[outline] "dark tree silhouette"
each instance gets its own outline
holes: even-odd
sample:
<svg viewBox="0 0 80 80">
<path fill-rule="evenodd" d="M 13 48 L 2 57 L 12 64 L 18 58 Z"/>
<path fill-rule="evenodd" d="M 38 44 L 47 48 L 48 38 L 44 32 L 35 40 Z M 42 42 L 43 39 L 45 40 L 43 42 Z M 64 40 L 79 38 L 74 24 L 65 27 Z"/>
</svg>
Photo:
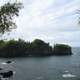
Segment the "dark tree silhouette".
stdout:
<svg viewBox="0 0 80 80">
<path fill-rule="evenodd" d="M 69 45 L 61 44 L 57 44 L 55 45 L 54 46 L 54 47 L 53 51 L 54 55 L 71 55 L 72 53 L 71 47 Z"/>
<path fill-rule="evenodd" d="M 80 24 L 80 9 L 78 9 L 77 12 L 78 16 L 79 14 L 78 20 L 78 24 Z"/>
<path fill-rule="evenodd" d="M 27 42 L 21 39 L 17 40 L 10 40 L 8 41 L 0 40 L 0 57 L 19 57 L 34 56 L 44 56 L 59 55 L 72 55 L 72 50 L 70 46 L 69 45 L 61 44 L 55 44 L 53 49 L 53 47 L 49 45 L 49 43 L 44 42 L 44 41 L 39 39 L 35 39 L 35 40 L 31 42 Z"/>
<path fill-rule="evenodd" d="M 22 7 L 22 3 L 16 3 L 18 2 L 12 3 L 9 2 L 0 7 L 0 33 L 5 34 L 3 33 L 8 32 L 15 28 L 16 28 L 16 24 L 14 23 L 13 19 L 15 16 L 19 16 L 19 11 Z"/>
<path fill-rule="evenodd" d="M 39 39 L 35 39 L 31 44 L 31 49 L 32 53 L 31 51 L 32 55 L 41 56 L 42 56 L 45 55 L 43 56 L 47 55 L 51 55 L 52 53 L 52 47 L 48 44 L 50 43 L 45 43 L 45 42 Z"/>
</svg>

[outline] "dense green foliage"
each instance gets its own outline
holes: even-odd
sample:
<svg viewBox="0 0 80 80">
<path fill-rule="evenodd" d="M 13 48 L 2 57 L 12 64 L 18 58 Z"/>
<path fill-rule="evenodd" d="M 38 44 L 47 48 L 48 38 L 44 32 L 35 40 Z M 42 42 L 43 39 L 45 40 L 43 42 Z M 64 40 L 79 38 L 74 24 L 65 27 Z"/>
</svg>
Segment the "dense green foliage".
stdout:
<svg viewBox="0 0 80 80">
<path fill-rule="evenodd" d="M 31 44 L 31 49 L 32 53 L 31 51 L 32 55 L 33 55 L 33 54 L 37 56 L 38 55 L 51 55 L 52 51 L 52 47 L 47 43 L 44 42 L 44 41 L 38 39 L 34 40 Z"/>
<path fill-rule="evenodd" d="M 58 55 L 71 55 L 71 47 L 67 45 L 59 44 L 54 45 L 54 48 L 53 48 L 48 44 L 50 43 L 47 43 L 39 39 L 35 39 L 34 41 L 30 42 L 25 42 L 24 40 L 20 39 L 18 40 L 12 40 L 6 41 L 0 40 L 0 57 L 19 57 L 34 56 L 43 56 Z"/>
<path fill-rule="evenodd" d="M 56 44 L 55 46 L 54 44 L 54 48 L 53 52 L 54 50 L 54 55 L 71 55 L 72 54 L 71 47 L 68 45 L 60 44 Z"/>
<path fill-rule="evenodd" d="M 14 16 L 19 16 L 19 11 L 22 7 L 22 4 L 20 3 L 8 3 L 10 2 L 7 3 L 0 7 L 0 33 L 3 33 L 7 31 L 10 31 L 14 28 L 16 28 L 16 25 L 13 20 Z"/>
<path fill-rule="evenodd" d="M 44 42 L 44 41 L 37 39 L 30 43 L 31 42 L 25 42 L 24 40 L 20 39 L 18 41 L 14 40 L 6 41 L 1 40 L 0 43 L 0 56 L 5 57 L 17 57 L 28 56 L 32 55 L 33 56 L 44 56 L 51 55 L 52 51 L 52 47 L 47 43 Z"/>
</svg>

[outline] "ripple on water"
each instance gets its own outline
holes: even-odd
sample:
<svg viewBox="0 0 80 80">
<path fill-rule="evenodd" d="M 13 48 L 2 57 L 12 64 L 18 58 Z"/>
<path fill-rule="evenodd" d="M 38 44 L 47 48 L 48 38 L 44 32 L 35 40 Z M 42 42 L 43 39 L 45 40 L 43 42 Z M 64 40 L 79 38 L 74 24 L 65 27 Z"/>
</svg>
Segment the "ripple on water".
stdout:
<svg viewBox="0 0 80 80">
<path fill-rule="evenodd" d="M 44 78 L 41 76 L 39 77 L 37 77 L 36 80 L 42 80 Z"/>
<path fill-rule="evenodd" d="M 65 78 L 75 78 L 77 76 L 69 73 L 65 73 L 67 74 L 63 74 L 62 77 Z"/>
</svg>

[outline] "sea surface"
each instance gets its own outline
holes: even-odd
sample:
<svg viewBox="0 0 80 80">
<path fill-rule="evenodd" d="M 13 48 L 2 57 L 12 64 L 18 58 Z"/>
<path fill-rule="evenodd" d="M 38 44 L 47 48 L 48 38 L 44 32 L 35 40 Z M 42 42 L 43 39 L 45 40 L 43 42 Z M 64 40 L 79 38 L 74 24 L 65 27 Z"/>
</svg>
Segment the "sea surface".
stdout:
<svg viewBox="0 0 80 80">
<path fill-rule="evenodd" d="M 6 71 L 13 70 L 15 73 L 11 80 L 80 80 L 80 48 L 75 48 L 71 49 L 73 50 L 73 55 L 71 56 L 58 56 L 42 57 L 35 57 L 19 58 L 8 59 L 4 58 L 0 58 L 0 68 L 3 68 L 5 72 Z M 4 63 L 9 60 L 10 60 L 13 62 L 9 64 Z"/>
</svg>

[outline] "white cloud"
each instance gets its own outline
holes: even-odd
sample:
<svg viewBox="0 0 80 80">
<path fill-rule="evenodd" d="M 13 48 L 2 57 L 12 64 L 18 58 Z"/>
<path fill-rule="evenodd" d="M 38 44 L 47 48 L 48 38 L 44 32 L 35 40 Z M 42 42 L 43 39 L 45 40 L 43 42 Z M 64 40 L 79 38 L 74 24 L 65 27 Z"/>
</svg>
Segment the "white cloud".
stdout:
<svg viewBox="0 0 80 80">
<path fill-rule="evenodd" d="M 54 4 L 52 4 L 52 1 L 55 2 L 54 0 L 49 1 L 51 0 L 49 0 L 45 1 L 47 0 L 41 0 L 43 1 L 39 0 L 36 0 L 38 1 L 34 0 L 32 4 L 28 5 L 27 9 L 28 7 L 28 13 L 26 9 L 26 12 L 23 18 L 24 20 L 24 24 L 28 24 L 26 25 L 32 28 L 33 27 L 40 27 L 47 26 L 49 23 L 49 26 L 53 25 L 54 26 L 56 25 L 54 23 L 58 20 L 60 22 L 60 19 L 58 19 L 62 16 L 64 16 L 65 19 L 65 15 L 67 15 L 75 12 L 76 8 L 77 10 L 79 5 L 78 3 L 77 5 L 78 1 L 74 1 L 70 3 L 60 7 L 61 8 L 58 7 L 57 9 L 57 6 L 55 10 L 54 7 L 50 7 L 52 8 L 50 12 L 48 8 L 49 7 Z M 47 13 L 45 12 L 48 11 Z M 61 24 L 62 24 L 62 23 L 58 23 Z M 64 25 L 65 27 L 65 24 Z"/>
<path fill-rule="evenodd" d="M 54 0 L 35 0 L 32 2 L 33 3 L 28 6 L 28 7 L 30 11 L 30 15 L 32 16 L 36 16 L 40 14 L 40 12 L 44 10 L 49 7 L 49 6 L 53 4 Z"/>
</svg>

